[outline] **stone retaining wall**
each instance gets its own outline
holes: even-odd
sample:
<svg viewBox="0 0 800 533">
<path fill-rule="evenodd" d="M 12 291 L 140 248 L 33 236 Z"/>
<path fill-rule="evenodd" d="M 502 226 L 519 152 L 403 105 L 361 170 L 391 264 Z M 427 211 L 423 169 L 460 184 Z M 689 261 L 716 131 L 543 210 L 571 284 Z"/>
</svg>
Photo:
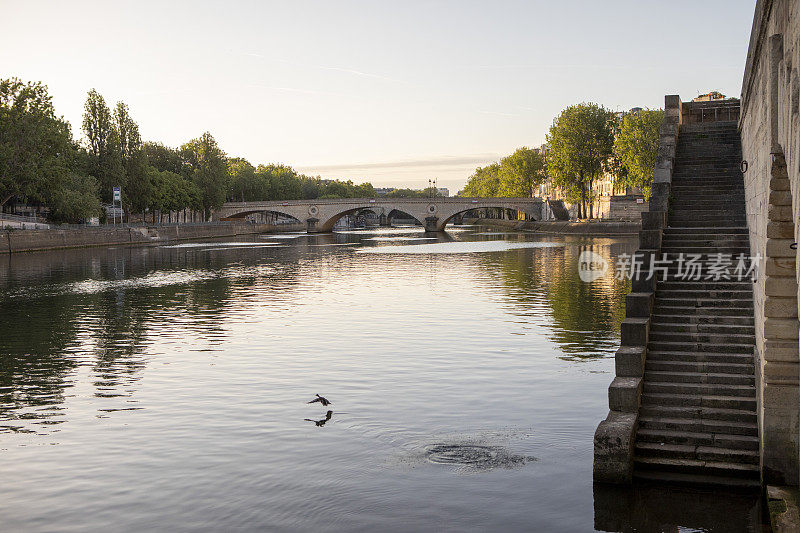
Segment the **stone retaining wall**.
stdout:
<svg viewBox="0 0 800 533">
<path fill-rule="evenodd" d="M 761 271 L 754 289 L 757 371 L 762 472 L 766 483 L 798 485 L 798 428 L 800 424 L 800 361 L 798 353 L 798 290 L 797 251 L 790 246 L 799 240 L 800 201 L 800 81 L 798 74 L 800 63 L 800 3 L 792 0 L 758 0 L 756 7 L 743 83 L 740 125 L 743 159 L 748 163 L 744 178 L 751 253 L 762 255 Z"/>
<path fill-rule="evenodd" d="M 117 245 L 144 245 L 185 240 L 235 236 L 239 235 L 283 231 L 297 231 L 306 229 L 304 225 L 232 224 L 214 224 L 212 225 L 156 226 L 126 227 L 35 230 L 9 230 L 0 232 L 0 253 L 11 253 L 68 248 Z"/>
<path fill-rule="evenodd" d="M 464 222 L 471 224 L 481 224 L 485 225 L 539 233 L 554 234 L 590 235 L 595 236 L 636 236 L 641 228 L 641 222 L 598 221 L 588 222 L 562 221 L 527 221 L 492 219 L 468 219 Z"/>
</svg>

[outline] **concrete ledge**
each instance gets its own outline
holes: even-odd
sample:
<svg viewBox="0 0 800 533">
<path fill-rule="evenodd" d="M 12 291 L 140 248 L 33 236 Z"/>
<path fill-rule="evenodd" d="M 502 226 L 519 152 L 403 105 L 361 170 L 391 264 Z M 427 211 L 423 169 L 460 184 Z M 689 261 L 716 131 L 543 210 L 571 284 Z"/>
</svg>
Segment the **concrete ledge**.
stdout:
<svg viewBox="0 0 800 533">
<path fill-rule="evenodd" d="M 666 211 L 651 211 L 642 212 L 642 230 L 662 230 L 666 225 Z"/>
<path fill-rule="evenodd" d="M 650 292 L 630 292 L 626 298 L 626 316 L 632 318 L 645 318 L 650 317 L 652 310 L 654 299 L 654 293 Z"/>
<path fill-rule="evenodd" d="M 640 244 L 640 248 L 645 249 L 649 249 L 660 250 L 662 241 L 662 229 L 644 229 L 639 232 Z"/>
<path fill-rule="evenodd" d="M 775 486 L 771 485 L 767 487 L 767 502 L 771 525 L 773 533 L 792 533 L 800 531 L 800 492 L 797 487 Z"/>
<path fill-rule="evenodd" d="M 616 375 L 620 377 L 635 377 L 639 378 L 643 377 L 645 364 L 646 350 L 645 346 L 624 346 L 619 348 L 615 355 L 615 367 Z"/>
<path fill-rule="evenodd" d="M 626 413 L 611 411 L 605 420 L 600 423 L 594 435 L 594 454 L 593 477 L 596 482 L 627 484 L 632 483 L 633 459 L 633 446 L 638 417 L 636 413 Z"/>
<path fill-rule="evenodd" d="M 650 319 L 649 316 L 644 318 L 627 318 L 622 321 L 621 326 L 621 346 L 646 346 L 648 342 Z"/>
<path fill-rule="evenodd" d="M 611 411 L 617 411 L 629 413 L 637 413 L 640 405 L 640 400 L 643 384 L 643 378 L 639 377 L 626 377 L 618 376 L 613 380 L 608 392 L 609 400 L 609 407 Z"/>
</svg>

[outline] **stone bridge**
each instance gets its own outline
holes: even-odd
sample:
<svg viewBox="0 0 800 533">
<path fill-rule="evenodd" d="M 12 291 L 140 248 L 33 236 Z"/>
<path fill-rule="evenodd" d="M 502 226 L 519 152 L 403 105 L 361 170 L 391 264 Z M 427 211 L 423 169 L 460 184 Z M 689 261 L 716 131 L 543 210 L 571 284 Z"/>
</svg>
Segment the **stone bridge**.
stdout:
<svg viewBox="0 0 800 533">
<path fill-rule="evenodd" d="M 292 217 L 306 224 L 308 232 L 330 232 L 341 217 L 369 209 L 380 215 L 385 215 L 390 218 L 392 212 L 396 211 L 407 214 L 421 223 L 427 231 L 444 231 L 445 226 L 456 216 L 470 210 L 480 208 L 502 208 L 525 212 L 532 220 L 540 220 L 543 202 L 541 198 L 438 198 L 359 198 L 240 202 L 229 202 L 224 204 L 213 215 L 214 220 L 243 218 L 251 214 L 266 212 L 272 212 Z"/>
</svg>

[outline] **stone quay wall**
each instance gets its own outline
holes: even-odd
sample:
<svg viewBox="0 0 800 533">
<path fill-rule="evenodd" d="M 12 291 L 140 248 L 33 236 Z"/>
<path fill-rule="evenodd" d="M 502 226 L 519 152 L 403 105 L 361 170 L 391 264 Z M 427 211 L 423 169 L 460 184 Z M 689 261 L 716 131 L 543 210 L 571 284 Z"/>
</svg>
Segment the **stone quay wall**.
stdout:
<svg viewBox="0 0 800 533">
<path fill-rule="evenodd" d="M 800 66 L 800 3 L 792 0 L 757 0 L 743 82 L 739 126 L 741 134 L 746 203 L 751 252 L 762 256 L 760 272 L 754 287 L 754 302 L 756 337 L 756 364 L 761 452 L 762 477 L 766 483 L 798 485 L 798 452 L 798 429 L 800 422 L 800 358 L 798 352 L 798 266 L 796 244 L 800 237 L 800 116 L 798 112 L 800 85 L 798 70 Z"/>
<path fill-rule="evenodd" d="M 289 225 L 243 224 L 207 224 L 164 226 L 102 227 L 71 229 L 27 230 L 12 230 L 0 231 L 0 254 L 69 248 L 120 245 L 138 245 L 157 244 L 185 240 L 235 236 L 248 234 L 304 230 L 306 225 Z"/>
</svg>

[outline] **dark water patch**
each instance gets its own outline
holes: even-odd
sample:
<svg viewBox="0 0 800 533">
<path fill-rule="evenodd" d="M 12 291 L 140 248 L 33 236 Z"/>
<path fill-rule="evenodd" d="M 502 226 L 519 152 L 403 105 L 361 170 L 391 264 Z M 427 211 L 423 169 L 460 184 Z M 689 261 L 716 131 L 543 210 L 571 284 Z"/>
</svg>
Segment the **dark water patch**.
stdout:
<svg viewBox="0 0 800 533">
<path fill-rule="evenodd" d="M 506 447 L 466 443 L 440 443 L 427 446 L 425 452 L 427 461 L 434 464 L 451 465 L 464 469 L 479 472 L 502 468 L 508 469 L 522 467 L 527 463 L 536 460 L 536 458 L 512 453 Z"/>
</svg>

